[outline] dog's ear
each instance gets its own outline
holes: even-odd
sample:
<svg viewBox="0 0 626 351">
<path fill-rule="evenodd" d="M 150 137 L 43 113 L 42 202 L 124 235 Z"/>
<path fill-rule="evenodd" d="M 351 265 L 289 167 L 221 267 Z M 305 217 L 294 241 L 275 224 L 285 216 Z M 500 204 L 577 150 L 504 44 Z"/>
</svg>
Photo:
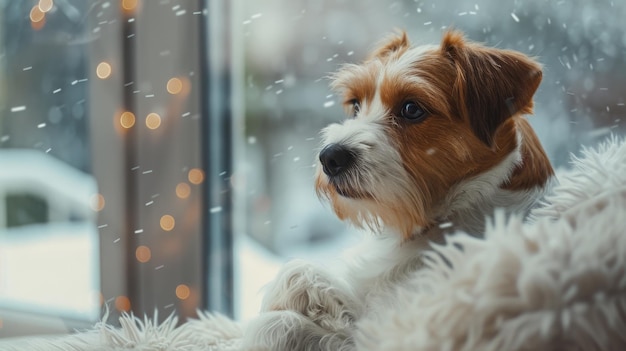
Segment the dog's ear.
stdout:
<svg viewBox="0 0 626 351">
<path fill-rule="evenodd" d="M 384 60 L 393 54 L 399 52 L 403 52 L 410 47 L 410 43 L 406 32 L 402 30 L 396 30 L 396 32 L 390 35 L 383 39 L 367 58 L 367 61 L 374 59 Z"/>
<path fill-rule="evenodd" d="M 485 47 L 479 44 L 466 42 L 462 34 L 457 31 L 448 31 L 443 38 L 441 46 L 441 53 L 455 65 L 457 77 L 454 86 L 454 97 L 458 100 L 459 112 L 470 124 L 475 134 L 485 143 L 490 146 L 497 128 L 508 118 L 518 113 L 532 113 L 533 102 L 532 98 L 542 79 L 542 70 L 540 64 L 523 54 L 518 52 Z"/>
</svg>

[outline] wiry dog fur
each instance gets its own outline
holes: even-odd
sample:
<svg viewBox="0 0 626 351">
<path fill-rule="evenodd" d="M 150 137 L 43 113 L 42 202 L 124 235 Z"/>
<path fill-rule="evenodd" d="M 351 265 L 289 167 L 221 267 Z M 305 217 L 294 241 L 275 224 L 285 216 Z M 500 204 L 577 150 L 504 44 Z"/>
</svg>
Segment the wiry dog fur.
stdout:
<svg viewBox="0 0 626 351">
<path fill-rule="evenodd" d="M 331 270 L 302 261 L 289 262 L 267 290 L 263 304 L 263 314 L 248 327 L 246 338 L 247 348 L 267 350 L 349 350 L 354 348 L 354 326 L 372 310 L 379 310 L 389 306 L 389 294 L 405 284 L 408 278 L 424 265 L 423 256 L 430 242 L 443 242 L 445 232 L 459 230 L 478 235 L 484 231 L 486 218 L 498 207 L 509 213 L 527 213 L 546 190 L 553 172 L 547 157 L 524 115 L 532 112 L 532 97 L 542 78 L 541 65 L 519 52 L 490 48 L 466 41 L 459 32 L 449 31 L 444 36 L 440 46 L 411 46 L 405 33 L 399 33 L 387 39 L 360 65 L 345 65 L 333 78 L 332 87 L 341 95 L 350 118 L 339 124 L 332 124 L 323 130 L 323 144 L 316 176 L 316 189 L 321 197 L 327 199 L 338 217 L 379 234 L 367 238 L 342 265 Z"/>
<path fill-rule="evenodd" d="M 407 275 L 407 279 L 397 284 L 398 289 L 379 301 L 373 301 L 350 333 L 332 333 L 295 311 L 272 311 L 264 313 L 246 329 L 239 323 L 219 315 L 200 314 L 200 319 L 178 325 L 174 316 L 161 323 L 126 315 L 120 318 L 120 328 L 100 323 L 92 330 L 69 336 L 0 339 L 0 349 L 21 351 L 76 350 L 88 351 L 151 350 L 265 351 L 276 350 L 332 348 L 364 351 L 503 350 L 511 351 L 626 350 L 626 197 L 626 143 L 624 139 L 611 138 L 597 149 L 585 149 L 581 158 L 574 160 L 574 169 L 560 177 L 560 184 L 546 197 L 547 203 L 532 212 L 536 220 L 524 224 L 517 215 L 505 223 L 500 217 L 487 229 L 484 240 L 462 233 L 448 237 L 445 245 L 436 245 L 425 254 L 425 267 Z M 318 295 L 309 301 L 324 302 L 325 298 Z M 298 291 L 289 285 L 290 293 Z"/>
</svg>

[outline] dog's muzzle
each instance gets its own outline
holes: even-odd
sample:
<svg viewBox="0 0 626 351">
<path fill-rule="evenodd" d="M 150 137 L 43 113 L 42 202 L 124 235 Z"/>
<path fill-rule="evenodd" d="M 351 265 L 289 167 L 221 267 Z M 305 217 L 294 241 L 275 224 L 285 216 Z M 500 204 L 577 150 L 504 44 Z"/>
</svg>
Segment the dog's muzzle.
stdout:
<svg viewBox="0 0 626 351">
<path fill-rule="evenodd" d="M 335 177 L 340 175 L 350 168 L 356 162 L 356 154 L 348 148 L 340 144 L 333 143 L 323 148 L 319 155 L 319 159 L 322 165 L 324 174 L 330 177 Z"/>
</svg>

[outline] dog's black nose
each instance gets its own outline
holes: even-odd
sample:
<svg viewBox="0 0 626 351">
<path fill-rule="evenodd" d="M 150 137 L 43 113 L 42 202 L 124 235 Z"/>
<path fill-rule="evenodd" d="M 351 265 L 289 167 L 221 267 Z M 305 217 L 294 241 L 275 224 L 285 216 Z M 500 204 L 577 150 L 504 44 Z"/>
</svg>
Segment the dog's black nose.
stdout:
<svg viewBox="0 0 626 351">
<path fill-rule="evenodd" d="M 336 176 L 338 175 L 350 167 L 355 161 L 355 154 L 346 147 L 338 144 L 330 144 L 323 149 L 319 154 L 319 158 L 322 165 L 324 173 L 329 176 Z"/>
</svg>

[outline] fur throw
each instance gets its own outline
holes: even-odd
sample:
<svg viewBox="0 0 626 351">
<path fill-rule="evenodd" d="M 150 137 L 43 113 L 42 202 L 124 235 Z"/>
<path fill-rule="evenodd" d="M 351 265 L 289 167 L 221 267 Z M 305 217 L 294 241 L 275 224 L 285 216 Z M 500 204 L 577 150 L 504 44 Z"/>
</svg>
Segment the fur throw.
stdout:
<svg viewBox="0 0 626 351">
<path fill-rule="evenodd" d="M 462 233 L 448 237 L 445 245 L 435 245 L 426 255 L 427 267 L 415 273 L 410 286 L 404 286 L 388 298 L 394 308 L 372 312 L 357 325 L 356 350 L 626 350 L 626 141 L 612 137 L 595 149 L 584 149 L 581 158 L 573 158 L 573 169 L 562 176 L 544 205 L 532 213 L 530 222 L 525 223 L 518 217 L 506 219 L 497 214 L 481 240 Z M 187 322 L 176 329 L 176 318 L 172 316 L 162 324 L 129 316 L 122 317 L 119 330 L 101 323 L 91 331 L 54 339 L 32 338 L 0 342 L 0 350 L 153 350 L 158 351 L 181 350 L 239 350 L 245 327 L 220 315 L 201 314 L 199 319 Z"/>
</svg>

